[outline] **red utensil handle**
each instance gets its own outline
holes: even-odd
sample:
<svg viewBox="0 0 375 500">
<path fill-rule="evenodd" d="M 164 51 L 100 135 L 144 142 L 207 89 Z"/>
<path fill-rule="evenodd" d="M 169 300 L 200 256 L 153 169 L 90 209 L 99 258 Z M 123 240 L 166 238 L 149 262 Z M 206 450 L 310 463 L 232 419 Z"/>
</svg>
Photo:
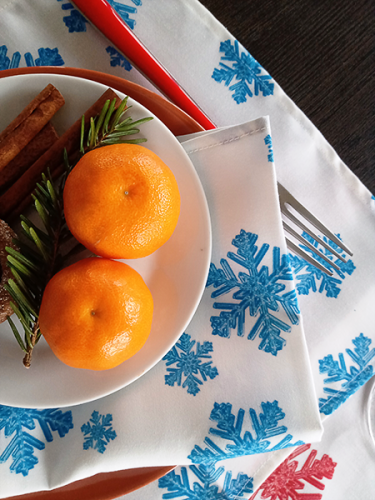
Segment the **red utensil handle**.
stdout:
<svg viewBox="0 0 375 500">
<path fill-rule="evenodd" d="M 169 73 L 155 58 L 134 34 L 131 30 L 106 0 L 72 0 L 85 17 L 115 45 L 117 49 L 121 52 L 157 87 L 179 107 L 193 118 L 205 129 L 212 129 L 217 128 L 211 121 Z"/>
</svg>

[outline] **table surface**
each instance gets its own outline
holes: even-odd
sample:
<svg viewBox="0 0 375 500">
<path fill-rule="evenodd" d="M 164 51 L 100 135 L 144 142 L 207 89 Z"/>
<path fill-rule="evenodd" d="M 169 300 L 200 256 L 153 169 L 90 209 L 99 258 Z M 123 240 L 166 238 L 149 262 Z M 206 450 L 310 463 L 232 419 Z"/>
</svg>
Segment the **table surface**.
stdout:
<svg viewBox="0 0 375 500">
<path fill-rule="evenodd" d="M 200 0 L 265 69 L 322 133 L 348 167 L 355 173 L 371 192 L 375 195 L 375 166 L 374 162 L 375 142 L 375 118 L 374 77 L 375 69 L 374 17 L 373 0 L 236 0 L 229 2 L 225 0 Z"/>
</svg>

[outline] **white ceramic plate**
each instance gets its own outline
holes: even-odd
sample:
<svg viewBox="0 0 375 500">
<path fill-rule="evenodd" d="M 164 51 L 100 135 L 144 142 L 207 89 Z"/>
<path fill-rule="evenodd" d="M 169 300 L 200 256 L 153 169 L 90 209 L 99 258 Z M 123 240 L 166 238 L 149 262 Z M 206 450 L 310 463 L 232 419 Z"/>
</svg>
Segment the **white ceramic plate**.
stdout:
<svg viewBox="0 0 375 500">
<path fill-rule="evenodd" d="M 141 126 L 141 134 L 148 139 L 146 146 L 160 156 L 173 172 L 177 180 L 181 196 L 181 209 L 179 221 L 174 233 L 168 242 L 148 258 L 125 261 L 141 274 L 153 294 L 154 302 L 154 315 L 151 333 L 144 347 L 134 356 L 116 368 L 100 372 L 70 368 L 58 360 L 42 338 L 35 349 L 31 367 L 28 371 L 22 364 L 23 355 L 7 323 L 0 324 L 0 404 L 28 408 L 46 408 L 70 406 L 94 400 L 119 390 L 137 379 L 154 366 L 168 351 L 184 331 L 195 312 L 205 287 L 211 255 L 211 231 L 208 207 L 202 186 L 193 166 L 181 145 L 160 120 L 156 118 Z M 78 78 L 60 75 L 41 75 L 16 76 L 0 79 L 0 130 L 4 129 L 29 101 L 49 83 L 55 85 L 65 97 L 66 103 L 52 120 L 57 130 L 60 134 L 89 108 L 107 88 L 103 85 Z M 152 115 L 149 111 L 133 100 L 129 99 L 133 120 Z"/>
</svg>

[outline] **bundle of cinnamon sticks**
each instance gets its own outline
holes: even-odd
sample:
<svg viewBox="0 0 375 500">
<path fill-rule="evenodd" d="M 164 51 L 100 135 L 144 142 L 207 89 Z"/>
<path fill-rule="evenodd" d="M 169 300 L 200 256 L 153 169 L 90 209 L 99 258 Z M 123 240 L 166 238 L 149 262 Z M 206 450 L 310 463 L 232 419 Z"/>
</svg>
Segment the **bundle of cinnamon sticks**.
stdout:
<svg viewBox="0 0 375 500">
<path fill-rule="evenodd" d="M 49 169 L 53 177 L 59 176 L 63 169 L 63 153 L 66 148 L 69 157 L 78 152 L 81 132 L 81 119 L 77 120 L 60 138 L 50 121 L 54 115 L 65 103 L 64 97 L 52 84 L 46 86 L 0 134 L 0 219 L 10 222 L 30 205 L 32 199 L 31 195 L 41 178 L 41 174 Z M 85 126 L 89 123 L 91 118 L 99 114 L 106 101 L 116 98 L 116 106 L 122 101 L 110 88 L 85 112 Z"/>
</svg>

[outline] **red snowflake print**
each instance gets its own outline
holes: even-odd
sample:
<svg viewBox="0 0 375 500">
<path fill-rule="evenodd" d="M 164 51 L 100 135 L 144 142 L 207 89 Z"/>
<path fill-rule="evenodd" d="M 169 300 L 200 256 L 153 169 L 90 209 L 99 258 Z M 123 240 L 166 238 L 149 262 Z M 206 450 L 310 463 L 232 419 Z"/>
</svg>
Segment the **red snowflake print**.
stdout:
<svg viewBox="0 0 375 500">
<path fill-rule="evenodd" d="M 310 484 L 320 490 L 324 490 L 325 486 L 320 480 L 324 478 L 332 479 L 337 464 L 327 455 L 323 455 L 321 459 L 316 459 L 317 450 L 312 450 L 299 471 L 297 469 L 299 465 L 298 460 L 293 460 L 298 456 L 308 450 L 312 445 L 306 444 L 299 447 L 267 478 L 256 492 L 252 496 L 249 500 L 254 500 L 258 493 L 262 490 L 260 499 L 277 500 L 321 500 L 323 493 L 299 493 L 305 486 L 304 481 Z"/>
</svg>

